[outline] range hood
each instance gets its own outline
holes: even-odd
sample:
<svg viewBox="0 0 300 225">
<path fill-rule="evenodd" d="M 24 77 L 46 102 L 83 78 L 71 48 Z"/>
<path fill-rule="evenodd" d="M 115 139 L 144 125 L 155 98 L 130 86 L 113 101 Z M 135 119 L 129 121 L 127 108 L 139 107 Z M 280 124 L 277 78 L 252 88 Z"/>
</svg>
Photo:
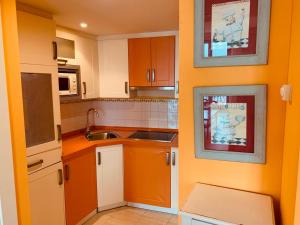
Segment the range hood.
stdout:
<svg viewBox="0 0 300 225">
<path fill-rule="evenodd" d="M 175 87 L 169 86 L 165 87 L 130 87 L 130 97 L 161 97 L 174 98 L 175 96 L 176 91 Z"/>
<path fill-rule="evenodd" d="M 149 91 L 153 90 L 168 91 L 174 91 L 175 89 L 175 87 L 173 86 L 157 87 L 145 86 L 139 87 L 141 86 L 132 87 L 131 85 L 130 89 L 131 91 L 140 90 L 149 90 Z"/>
</svg>

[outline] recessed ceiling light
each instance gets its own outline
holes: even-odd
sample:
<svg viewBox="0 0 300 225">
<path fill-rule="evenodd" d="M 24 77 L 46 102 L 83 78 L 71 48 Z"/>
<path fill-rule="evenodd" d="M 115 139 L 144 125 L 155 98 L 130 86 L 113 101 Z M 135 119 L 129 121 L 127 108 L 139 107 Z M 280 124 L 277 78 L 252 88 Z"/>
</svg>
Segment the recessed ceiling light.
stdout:
<svg viewBox="0 0 300 225">
<path fill-rule="evenodd" d="M 82 22 L 81 24 L 80 22 L 80 26 L 83 28 L 87 28 L 88 27 L 87 23 Z"/>
</svg>

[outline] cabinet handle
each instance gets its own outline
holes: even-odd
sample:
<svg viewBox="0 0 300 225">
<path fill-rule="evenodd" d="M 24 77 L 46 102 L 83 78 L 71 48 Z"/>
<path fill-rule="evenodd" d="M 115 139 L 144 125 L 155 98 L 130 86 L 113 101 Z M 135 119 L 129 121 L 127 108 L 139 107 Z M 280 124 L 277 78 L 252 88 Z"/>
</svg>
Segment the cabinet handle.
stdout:
<svg viewBox="0 0 300 225">
<path fill-rule="evenodd" d="M 128 94 L 128 82 L 125 82 L 125 94 Z"/>
<path fill-rule="evenodd" d="M 101 165 L 101 152 L 98 152 L 98 165 Z"/>
<path fill-rule="evenodd" d="M 68 181 L 70 177 L 70 170 L 69 165 L 65 165 L 64 168 L 64 170 L 65 180 Z"/>
<path fill-rule="evenodd" d="M 150 69 L 147 70 L 146 78 L 149 83 L 150 81 Z"/>
<path fill-rule="evenodd" d="M 58 65 L 66 66 L 65 65 L 67 64 L 68 60 L 62 59 L 57 59 L 58 63 Z"/>
<path fill-rule="evenodd" d="M 58 184 L 61 185 L 63 184 L 63 173 L 62 169 L 59 169 L 58 171 L 58 175 L 59 179 Z"/>
<path fill-rule="evenodd" d="M 62 139 L 62 134 L 61 125 L 57 125 L 57 136 L 58 134 L 57 139 L 59 143 Z"/>
<path fill-rule="evenodd" d="M 172 165 L 175 166 L 176 164 L 176 157 L 175 152 L 172 152 Z"/>
<path fill-rule="evenodd" d="M 179 81 L 176 81 L 175 88 L 176 94 L 179 94 Z"/>
<path fill-rule="evenodd" d="M 52 43 L 53 49 L 53 59 L 56 60 L 57 60 L 58 56 L 58 53 L 57 42 L 53 41 Z"/>
<path fill-rule="evenodd" d="M 170 153 L 168 151 L 166 154 L 166 165 L 170 165 Z"/>
<path fill-rule="evenodd" d="M 82 82 L 83 86 L 83 94 L 86 95 L 87 93 L 87 87 L 86 82 Z"/>
<path fill-rule="evenodd" d="M 152 69 L 152 82 L 155 82 L 155 69 Z"/>
<path fill-rule="evenodd" d="M 38 161 L 31 164 L 28 164 L 27 167 L 29 169 L 36 166 L 43 164 L 44 161 L 42 159 Z"/>
</svg>

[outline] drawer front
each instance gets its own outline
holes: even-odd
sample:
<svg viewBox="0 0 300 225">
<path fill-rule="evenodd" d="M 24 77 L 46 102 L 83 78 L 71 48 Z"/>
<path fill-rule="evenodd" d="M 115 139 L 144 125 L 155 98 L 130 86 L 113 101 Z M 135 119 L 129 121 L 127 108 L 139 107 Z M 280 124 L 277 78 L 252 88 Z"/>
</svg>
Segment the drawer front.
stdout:
<svg viewBox="0 0 300 225">
<path fill-rule="evenodd" d="M 35 155 L 28 157 L 27 158 L 27 162 L 28 174 L 30 174 L 38 171 L 49 166 L 59 162 L 61 161 L 61 149 L 57 149 L 53 150 L 45 152 Z"/>
</svg>

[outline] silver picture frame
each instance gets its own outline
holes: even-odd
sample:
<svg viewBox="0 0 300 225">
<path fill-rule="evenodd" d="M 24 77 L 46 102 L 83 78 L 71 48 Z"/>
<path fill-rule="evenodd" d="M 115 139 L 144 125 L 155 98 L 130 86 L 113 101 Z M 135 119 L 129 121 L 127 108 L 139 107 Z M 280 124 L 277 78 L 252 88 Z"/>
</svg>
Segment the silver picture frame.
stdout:
<svg viewBox="0 0 300 225">
<path fill-rule="evenodd" d="M 194 119 L 195 127 L 194 125 L 195 143 L 195 157 L 201 159 L 221 160 L 226 161 L 231 161 L 249 163 L 255 163 L 262 164 L 266 163 L 266 123 L 267 125 L 266 117 L 267 95 L 267 85 L 246 85 L 242 86 L 227 86 L 205 87 L 194 87 Z M 255 120 L 254 121 L 254 153 L 248 153 L 225 151 L 219 151 L 209 150 L 205 149 L 204 140 L 204 118 L 203 97 L 206 96 L 255 96 L 254 113 Z"/>
<path fill-rule="evenodd" d="M 260 65 L 267 64 L 268 62 L 269 35 L 271 0 L 258 0 L 258 17 L 256 47 L 256 54 L 248 55 L 227 56 L 213 57 L 204 57 L 204 27 L 205 15 L 204 11 L 205 7 L 205 0 L 195 0 L 195 4 L 194 39 L 194 67 L 210 67 L 233 66 Z"/>
</svg>

